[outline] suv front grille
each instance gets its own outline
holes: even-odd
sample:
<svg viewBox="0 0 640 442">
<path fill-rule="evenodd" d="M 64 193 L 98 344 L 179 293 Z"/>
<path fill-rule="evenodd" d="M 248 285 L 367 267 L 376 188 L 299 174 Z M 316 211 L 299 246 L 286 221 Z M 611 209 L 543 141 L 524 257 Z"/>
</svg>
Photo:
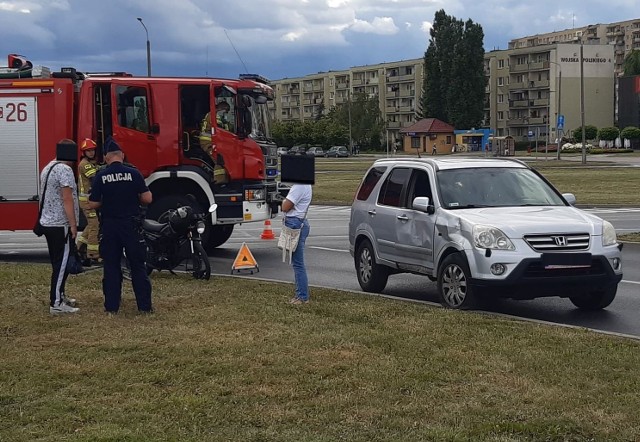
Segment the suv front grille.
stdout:
<svg viewBox="0 0 640 442">
<path fill-rule="evenodd" d="M 568 251 L 589 250 L 590 236 L 588 233 L 580 233 L 578 234 L 553 234 L 531 235 L 525 235 L 524 239 L 531 248 L 538 252 Z"/>
</svg>

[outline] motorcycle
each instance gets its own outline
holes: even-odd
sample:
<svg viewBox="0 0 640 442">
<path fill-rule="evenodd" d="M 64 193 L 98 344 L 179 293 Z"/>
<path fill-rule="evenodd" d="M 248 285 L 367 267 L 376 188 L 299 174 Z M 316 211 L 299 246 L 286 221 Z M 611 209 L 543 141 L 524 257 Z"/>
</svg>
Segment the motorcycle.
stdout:
<svg viewBox="0 0 640 442">
<path fill-rule="evenodd" d="M 148 275 L 154 270 L 166 270 L 174 274 L 174 270 L 183 263 L 186 271 L 196 279 L 210 280 L 211 270 L 210 262 L 202 244 L 201 235 L 205 230 L 205 213 L 195 213 L 191 207 L 187 205 L 173 209 L 169 209 L 160 216 L 157 221 L 149 219 L 142 219 L 141 228 L 147 251 L 146 256 L 146 265 Z M 125 255 L 121 264 L 124 278 L 130 279 L 130 268 Z M 209 212 L 216 211 L 217 205 L 210 206 Z"/>
</svg>

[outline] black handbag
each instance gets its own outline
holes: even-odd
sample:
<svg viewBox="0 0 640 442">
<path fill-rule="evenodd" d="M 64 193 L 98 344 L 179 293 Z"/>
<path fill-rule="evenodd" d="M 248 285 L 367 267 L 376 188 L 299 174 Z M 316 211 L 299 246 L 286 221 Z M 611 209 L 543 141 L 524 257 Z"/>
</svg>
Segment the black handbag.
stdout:
<svg viewBox="0 0 640 442">
<path fill-rule="evenodd" d="M 44 233 L 44 229 L 40 221 L 45 198 L 49 175 L 53 169 L 60 162 L 56 162 L 49 170 L 45 178 L 45 184 L 43 190 L 42 199 L 39 206 L 39 210 L 38 217 L 33 229 L 33 233 L 40 238 Z"/>
<path fill-rule="evenodd" d="M 70 250 L 67 262 L 66 269 L 67 273 L 72 274 L 79 274 L 84 272 L 84 269 L 82 265 L 82 261 L 75 243 L 74 241 L 69 241 L 70 246 Z"/>
</svg>

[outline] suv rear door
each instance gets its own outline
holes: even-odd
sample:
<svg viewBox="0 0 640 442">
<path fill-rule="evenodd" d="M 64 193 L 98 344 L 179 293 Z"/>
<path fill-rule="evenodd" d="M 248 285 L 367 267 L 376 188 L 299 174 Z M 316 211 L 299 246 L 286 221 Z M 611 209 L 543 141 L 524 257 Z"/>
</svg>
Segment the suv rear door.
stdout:
<svg viewBox="0 0 640 442">
<path fill-rule="evenodd" d="M 370 216 L 370 226 L 375 235 L 376 245 L 380 258 L 392 261 L 397 262 L 399 258 L 396 247 L 397 237 L 397 228 L 400 223 L 399 216 L 404 215 L 404 207 L 405 203 L 407 186 L 412 170 L 406 167 L 395 167 L 389 172 L 380 188 L 375 207 L 369 211 Z"/>
</svg>

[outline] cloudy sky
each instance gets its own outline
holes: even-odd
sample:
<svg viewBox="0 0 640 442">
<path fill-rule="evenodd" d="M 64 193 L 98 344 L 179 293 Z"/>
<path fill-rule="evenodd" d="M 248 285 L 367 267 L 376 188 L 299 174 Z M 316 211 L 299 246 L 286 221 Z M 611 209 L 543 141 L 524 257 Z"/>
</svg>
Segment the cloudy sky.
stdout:
<svg viewBox="0 0 640 442">
<path fill-rule="evenodd" d="M 422 57 L 428 45 L 429 31 L 435 12 L 440 9 L 460 19 L 471 19 L 482 25 L 485 35 L 485 50 L 506 48 L 509 40 L 513 38 L 598 23 L 605 23 L 640 18 L 639 0 L 533 0 L 529 1 L 515 0 L 0 0 L 0 66 L 6 65 L 5 53 L 23 54 L 34 63 L 57 69 L 63 66 L 72 66 L 85 71 L 124 71 L 146 76 L 146 33 L 137 17 L 141 17 L 149 32 L 153 75 L 234 77 L 243 72 L 258 73 L 270 79 L 301 76 L 311 73 Z"/>
</svg>

